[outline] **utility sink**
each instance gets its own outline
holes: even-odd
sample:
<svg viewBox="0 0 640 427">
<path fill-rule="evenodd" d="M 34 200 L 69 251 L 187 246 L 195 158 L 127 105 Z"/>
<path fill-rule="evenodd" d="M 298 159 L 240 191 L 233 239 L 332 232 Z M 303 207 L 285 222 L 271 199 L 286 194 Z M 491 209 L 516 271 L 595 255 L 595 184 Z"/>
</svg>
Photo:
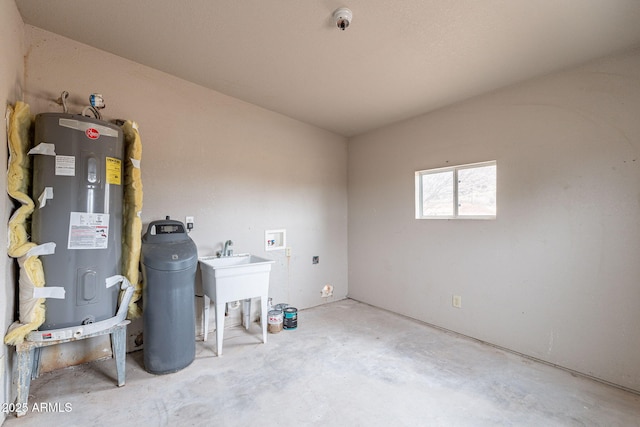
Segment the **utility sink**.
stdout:
<svg viewBox="0 0 640 427">
<path fill-rule="evenodd" d="M 221 268 L 247 265 L 252 264 L 271 264 L 275 261 L 263 258 L 250 254 L 238 254 L 234 255 L 222 257 L 216 256 L 199 257 L 200 262 L 211 266 L 215 268 Z"/>
<path fill-rule="evenodd" d="M 243 301 L 243 324 L 247 330 L 250 323 L 249 319 L 251 307 L 251 298 L 260 297 L 261 301 L 261 323 L 263 334 L 263 342 L 266 343 L 267 337 L 267 304 L 270 270 L 274 261 L 249 254 L 242 254 L 224 257 L 216 257 L 212 256 L 199 258 L 199 263 L 202 274 L 202 279 L 204 295 L 204 340 L 207 340 L 209 310 L 210 300 L 214 300 L 216 313 L 216 344 L 218 357 L 222 354 L 222 345 L 224 329 L 225 303 L 241 300 Z"/>
</svg>

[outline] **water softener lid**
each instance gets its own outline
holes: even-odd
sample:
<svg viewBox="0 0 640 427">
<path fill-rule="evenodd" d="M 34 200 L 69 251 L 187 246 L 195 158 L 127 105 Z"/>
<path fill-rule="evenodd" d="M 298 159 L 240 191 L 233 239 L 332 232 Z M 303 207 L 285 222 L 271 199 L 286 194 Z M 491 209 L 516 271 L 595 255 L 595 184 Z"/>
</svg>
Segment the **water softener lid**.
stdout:
<svg viewBox="0 0 640 427">
<path fill-rule="evenodd" d="M 198 261 L 196 245 L 187 234 L 183 225 L 180 221 L 166 220 L 151 222 L 142 240 L 141 261 L 144 266 L 158 270 L 169 271 L 175 271 L 184 270 L 196 266 Z"/>
</svg>

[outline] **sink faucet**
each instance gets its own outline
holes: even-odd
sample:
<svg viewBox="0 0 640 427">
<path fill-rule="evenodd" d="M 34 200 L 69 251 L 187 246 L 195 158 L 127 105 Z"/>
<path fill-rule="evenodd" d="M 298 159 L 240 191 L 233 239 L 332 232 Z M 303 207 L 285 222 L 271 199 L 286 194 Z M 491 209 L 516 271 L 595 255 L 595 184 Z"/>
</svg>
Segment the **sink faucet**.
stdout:
<svg viewBox="0 0 640 427">
<path fill-rule="evenodd" d="M 234 245 L 232 240 L 227 240 L 224 245 L 224 247 L 221 256 L 224 257 L 230 256 L 233 254 L 233 250 L 229 248 Z"/>
</svg>

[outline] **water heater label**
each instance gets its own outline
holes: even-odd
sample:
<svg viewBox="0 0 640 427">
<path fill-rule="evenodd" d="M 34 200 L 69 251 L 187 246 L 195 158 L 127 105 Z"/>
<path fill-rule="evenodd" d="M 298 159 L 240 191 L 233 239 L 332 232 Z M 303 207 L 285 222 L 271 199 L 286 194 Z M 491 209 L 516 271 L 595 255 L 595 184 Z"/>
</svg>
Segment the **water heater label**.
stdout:
<svg viewBox="0 0 640 427">
<path fill-rule="evenodd" d="M 106 179 L 108 184 L 121 185 L 121 177 L 122 163 L 120 159 L 110 157 L 106 157 Z"/>
<path fill-rule="evenodd" d="M 68 249 L 106 249 L 108 245 L 109 219 L 109 214 L 78 212 L 70 212 L 70 218 L 68 244 Z"/>
<path fill-rule="evenodd" d="M 55 175 L 60 176 L 75 176 L 75 156 L 56 155 L 55 160 Z"/>
</svg>

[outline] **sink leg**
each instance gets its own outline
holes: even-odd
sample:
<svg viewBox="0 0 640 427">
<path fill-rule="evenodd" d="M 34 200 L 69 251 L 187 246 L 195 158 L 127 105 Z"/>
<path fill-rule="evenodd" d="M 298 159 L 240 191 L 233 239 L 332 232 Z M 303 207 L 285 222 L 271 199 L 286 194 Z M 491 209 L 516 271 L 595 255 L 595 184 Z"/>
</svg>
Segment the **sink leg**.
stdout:
<svg viewBox="0 0 640 427">
<path fill-rule="evenodd" d="M 206 295 L 204 295 L 203 302 L 203 341 L 207 341 L 208 336 L 210 307 L 210 298 Z"/>
<path fill-rule="evenodd" d="M 267 343 L 267 333 L 268 313 L 268 309 L 267 305 L 268 301 L 268 296 L 266 295 L 262 295 L 260 299 L 261 299 L 261 322 L 263 339 L 263 343 Z"/>
<path fill-rule="evenodd" d="M 217 353 L 218 357 L 222 355 L 222 348 L 224 327 L 225 313 L 225 303 L 216 303 L 216 339 Z"/>
<path fill-rule="evenodd" d="M 249 328 L 250 323 L 251 303 L 251 299 L 246 299 L 244 300 L 243 301 L 243 325 L 247 331 Z"/>
</svg>

